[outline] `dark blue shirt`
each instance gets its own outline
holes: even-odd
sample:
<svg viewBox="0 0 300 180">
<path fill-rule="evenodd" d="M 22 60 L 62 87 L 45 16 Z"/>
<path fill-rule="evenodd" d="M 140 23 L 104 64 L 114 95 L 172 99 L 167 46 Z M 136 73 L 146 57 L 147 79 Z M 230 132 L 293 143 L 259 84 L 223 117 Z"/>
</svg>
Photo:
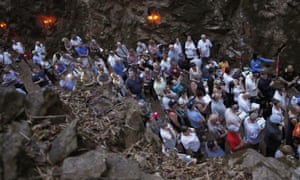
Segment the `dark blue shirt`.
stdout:
<svg viewBox="0 0 300 180">
<path fill-rule="evenodd" d="M 128 78 L 126 81 L 126 88 L 129 89 L 131 93 L 136 95 L 142 93 L 143 86 L 143 82 L 142 78 L 141 78 L 138 76 L 136 76 L 135 80 Z"/>
</svg>

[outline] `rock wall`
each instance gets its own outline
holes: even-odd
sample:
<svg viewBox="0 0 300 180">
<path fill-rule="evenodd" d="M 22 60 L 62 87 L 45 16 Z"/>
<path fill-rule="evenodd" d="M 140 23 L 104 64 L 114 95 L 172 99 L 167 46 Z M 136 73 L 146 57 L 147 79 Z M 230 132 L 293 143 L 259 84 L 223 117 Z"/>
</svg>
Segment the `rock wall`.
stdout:
<svg viewBox="0 0 300 180">
<path fill-rule="evenodd" d="M 93 36 L 106 48 L 112 48 L 117 40 L 122 40 L 131 47 L 134 47 L 137 40 L 147 40 L 152 37 L 161 43 L 168 43 L 173 42 L 177 36 L 184 42 L 186 35 L 191 34 L 195 41 L 199 39 L 202 33 L 206 33 L 213 42 L 214 46 L 213 51 L 213 55 L 224 54 L 236 60 L 236 53 L 241 53 L 244 60 L 249 60 L 251 53 L 255 50 L 261 52 L 264 56 L 276 59 L 280 52 L 280 59 L 290 62 L 295 62 L 300 55 L 300 52 L 295 50 L 299 48 L 300 34 L 299 35 L 300 23 L 299 18 L 300 2 L 296 0 L 243 0 L 239 1 L 231 0 L 207 0 L 203 1 L 191 0 L 180 1 L 176 0 L 155 1 L 137 0 L 118 0 L 114 1 L 98 0 L 46 0 L 42 1 L 30 0 L 6 0 L 0 2 L 0 15 L 7 24 L 7 30 L 0 32 L 2 35 L 1 41 L 4 43 L 12 38 L 19 38 L 28 43 L 28 47 L 32 47 L 32 39 L 44 39 L 51 52 L 57 49 L 58 42 L 65 36 L 69 37 L 73 34 L 77 34 L 86 40 Z M 56 23 L 53 27 L 46 29 L 41 27 L 37 19 L 38 15 L 53 15 L 57 17 Z M 149 25 L 145 19 L 151 9 L 157 9 L 161 16 L 161 23 L 158 25 Z"/>
</svg>

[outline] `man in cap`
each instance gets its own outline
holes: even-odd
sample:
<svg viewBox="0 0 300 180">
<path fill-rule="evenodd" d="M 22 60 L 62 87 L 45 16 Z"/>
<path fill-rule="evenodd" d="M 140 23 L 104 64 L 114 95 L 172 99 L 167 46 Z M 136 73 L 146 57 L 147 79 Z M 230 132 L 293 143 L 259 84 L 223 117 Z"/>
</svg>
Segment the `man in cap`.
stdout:
<svg viewBox="0 0 300 180">
<path fill-rule="evenodd" d="M 264 141 L 266 145 L 266 156 L 274 157 L 276 150 L 280 147 L 283 133 L 282 132 L 282 118 L 280 115 L 276 114 L 272 114 L 269 118 L 269 121 L 267 121 L 266 128 L 265 127 Z"/>
</svg>

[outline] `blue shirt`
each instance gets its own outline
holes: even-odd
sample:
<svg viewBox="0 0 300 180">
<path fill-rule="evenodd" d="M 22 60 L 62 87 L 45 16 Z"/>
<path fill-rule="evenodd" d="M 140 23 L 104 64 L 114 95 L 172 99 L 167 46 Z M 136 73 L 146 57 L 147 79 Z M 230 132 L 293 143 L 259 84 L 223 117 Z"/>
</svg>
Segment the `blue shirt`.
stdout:
<svg viewBox="0 0 300 180">
<path fill-rule="evenodd" d="M 261 57 L 256 58 L 258 59 L 252 59 L 250 63 L 250 64 L 252 71 L 252 72 L 257 73 L 261 72 L 262 70 L 261 63 L 264 62 L 272 62 L 272 60 L 270 59 L 265 58 Z"/>
<path fill-rule="evenodd" d="M 216 149 L 213 151 L 212 150 L 208 148 L 207 143 L 206 141 L 205 145 L 205 149 L 206 153 L 209 158 L 221 157 L 225 156 L 225 152 L 220 148 L 221 147 L 217 145 Z"/>
<path fill-rule="evenodd" d="M 115 64 L 112 68 L 115 73 L 119 75 L 123 78 L 124 78 L 126 74 L 125 75 L 123 63 L 119 62 L 119 64 Z"/>
<path fill-rule="evenodd" d="M 86 46 L 85 45 L 81 45 L 81 46 L 75 48 L 76 52 L 78 56 L 87 56 L 88 52 L 88 50 Z"/>
<path fill-rule="evenodd" d="M 187 109 L 187 115 L 192 127 L 196 129 L 202 129 L 203 127 L 204 126 L 200 124 L 200 121 L 204 121 L 205 118 L 202 115 L 197 109 L 191 109 L 193 110 Z"/>
</svg>

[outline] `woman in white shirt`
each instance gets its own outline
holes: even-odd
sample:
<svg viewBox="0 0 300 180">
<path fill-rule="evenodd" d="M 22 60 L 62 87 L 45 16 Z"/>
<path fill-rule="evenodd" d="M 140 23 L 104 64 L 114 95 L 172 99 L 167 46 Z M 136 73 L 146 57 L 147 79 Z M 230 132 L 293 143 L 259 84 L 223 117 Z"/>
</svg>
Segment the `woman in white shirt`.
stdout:
<svg viewBox="0 0 300 180">
<path fill-rule="evenodd" d="M 180 136 L 180 141 L 182 144 L 185 150 L 186 152 L 187 150 L 187 154 L 194 155 L 195 155 L 199 154 L 200 148 L 200 141 L 198 137 L 195 132 L 195 129 L 191 128 L 183 127 L 182 129 L 181 138 Z"/>
<path fill-rule="evenodd" d="M 278 100 L 280 102 L 281 108 L 285 110 L 287 105 L 287 97 L 286 90 L 284 86 L 280 87 L 275 91 L 273 98 L 274 99 Z"/>
<path fill-rule="evenodd" d="M 193 59 L 196 55 L 196 47 L 191 37 L 192 36 L 187 36 L 187 39 L 185 43 L 185 53 L 188 60 L 189 60 Z"/>
<path fill-rule="evenodd" d="M 165 122 L 160 129 L 160 135 L 162 139 L 163 142 L 162 147 L 162 152 L 166 155 L 168 156 L 170 151 L 170 150 L 174 150 L 176 149 L 177 137 L 176 131 L 173 129 L 172 125 L 166 122 Z"/>
</svg>

